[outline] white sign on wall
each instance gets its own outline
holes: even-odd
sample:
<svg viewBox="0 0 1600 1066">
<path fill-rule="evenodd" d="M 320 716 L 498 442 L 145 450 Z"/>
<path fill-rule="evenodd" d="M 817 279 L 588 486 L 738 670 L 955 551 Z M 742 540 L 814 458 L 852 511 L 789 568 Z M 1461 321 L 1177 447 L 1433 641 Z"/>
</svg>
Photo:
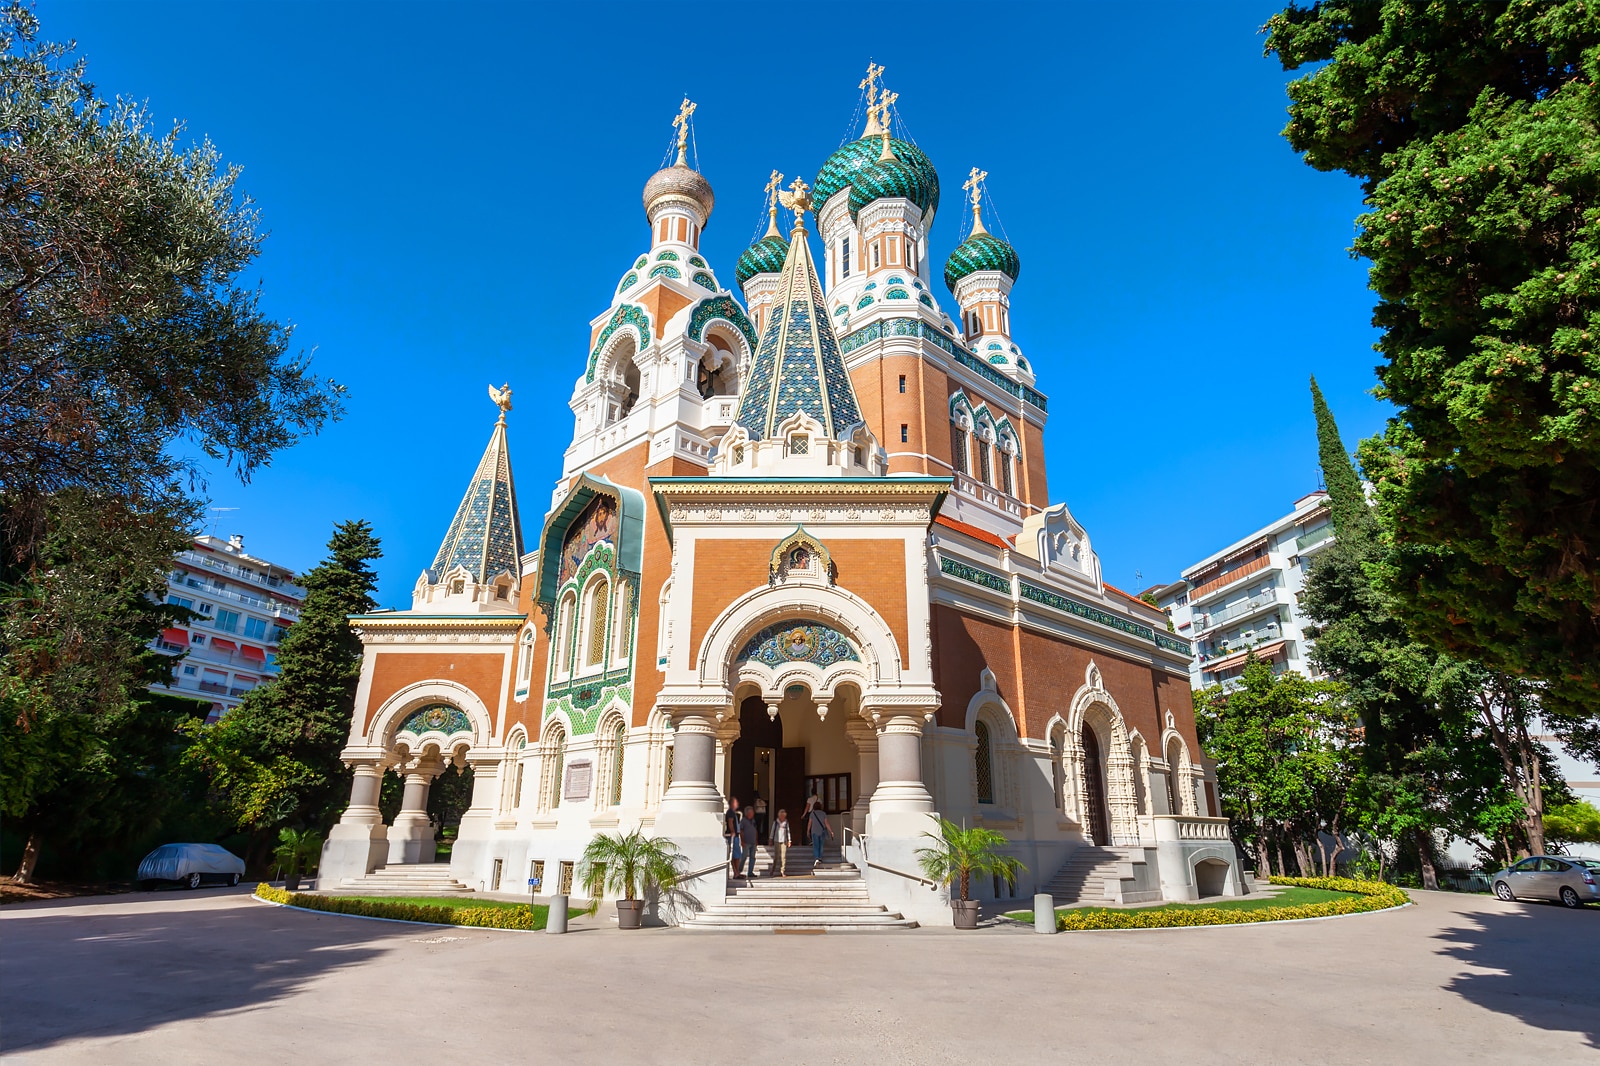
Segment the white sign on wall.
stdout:
<svg viewBox="0 0 1600 1066">
<path fill-rule="evenodd" d="M 586 760 L 572 763 L 567 768 L 563 798 L 569 800 L 584 800 L 590 797 L 592 778 L 592 763 Z"/>
</svg>

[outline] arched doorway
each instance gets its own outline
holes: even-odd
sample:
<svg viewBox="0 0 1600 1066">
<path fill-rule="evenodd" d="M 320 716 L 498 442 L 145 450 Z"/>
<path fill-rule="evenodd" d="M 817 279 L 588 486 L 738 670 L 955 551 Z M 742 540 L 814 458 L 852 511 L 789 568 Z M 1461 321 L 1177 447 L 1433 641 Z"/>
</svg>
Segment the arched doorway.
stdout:
<svg viewBox="0 0 1600 1066">
<path fill-rule="evenodd" d="M 1081 743 L 1084 753 L 1085 810 L 1088 831 L 1092 842 L 1099 847 L 1110 844 L 1110 820 L 1106 797 L 1104 762 L 1098 737 L 1093 727 L 1086 723 L 1082 728 Z"/>
<path fill-rule="evenodd" d="M 739 702 L 740 734 L 728 748 L 728 793 L 746 807 L 765 811 L 766 818 L 759 819 L 763 842 L 779 810 L 786 810 L 795 829 L 795 843 L 801 843 L 800 815 L 810 794 L 818 795 L 836 833 L 840 835 L 862 786 L 858 752 L 845 726 L 858 709 L 860 699 L 852 687 L 840 690 L 828 699 L 826 716 L 819 715 L 819 700 L 803 685 L 788 685 L 782 698 L 771 705 L 761 694 L 748 695 Z M 779 710 L 775 718 L 769 711 L 772 705 Z"/>
</svg>

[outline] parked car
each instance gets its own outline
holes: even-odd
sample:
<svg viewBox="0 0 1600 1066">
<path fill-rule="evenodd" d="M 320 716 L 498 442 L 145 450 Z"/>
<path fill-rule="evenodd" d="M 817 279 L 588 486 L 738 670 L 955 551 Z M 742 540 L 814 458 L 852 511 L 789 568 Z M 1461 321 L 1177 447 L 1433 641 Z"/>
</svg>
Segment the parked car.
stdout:
<svg viewBox="0 0 1600 1066">
<path fill-rule="evenodd" d="M 143 858 L 136 874 L 141 887 L 152 887 L 158 883 L 178 883 L 193 890 L 204 883 L 237 885 L 245 870 L 245 862 L 222 847 L 214 844 L 176 843 L 158 847 Z"/>
<path fill-rule="evenodd" d="M 1588 861 L 1556 856 L 1540 855 L 1524 859 L 1492 875 L 1495 896 L 1504 901 L 1523 899 L 1543 899 L 1558 900 L 1567 907 L 1576 908 L 1587 902 L 1600 902 L 1600 886 L 1597 882 L 1597 871 Z"/>
</svg>

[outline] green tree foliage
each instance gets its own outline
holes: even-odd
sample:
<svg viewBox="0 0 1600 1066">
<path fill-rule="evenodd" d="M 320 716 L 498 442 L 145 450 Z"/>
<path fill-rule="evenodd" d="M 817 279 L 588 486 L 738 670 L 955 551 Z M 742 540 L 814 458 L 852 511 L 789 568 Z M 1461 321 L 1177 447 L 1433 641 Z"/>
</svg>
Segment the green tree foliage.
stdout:
<svg viewBox="0 0 1600 1066">
<path fill-rule="evenodd" d="M 323 830 L 335 820 L 349 796 L 349 776 L 339 756 L 349 731 L 361 661 L 361 643 L 348 624 L 348 615 L 372 611 L 376 575 L 370 564 L 382 554 L 369 523 L 354 520 L 336 525 L 325 561 L 301 577 L 307 594 L 301 616 L 282 640 L 277 658 L 278 677 L 248 693 L 240 705 L 214 725 L 197 731 L 193 757 L 212 773 L 225 807 L 240 827 L 255 831 L 258 851 L 283 824 Z"/>
<path fill-rule="evenodd" d="M 1587 801 L 1576 801 L 1572 803 L 1552 806 L 1546 810 L 1546 827 L 1550 840 L 1564 844 L 1583 843 L 1600 843 L 1600 810 Z"/>
<path fill-rule="evenodd" d="M 1362 444 L 1362 466 L 1377 488 L 1378 518 L 1390 550 L 1377 565 L 1382 586 L 1411 632 L 1434 647 L 1495 670 L 1544 679 L 1546 708 L 1591 721 L 1600 697 L 1600 357 L 1595 353 L 1600 317 L 1600 25 L 1592 0 L 1523 0 L 1499 4 L 1456 4 L 1414 0 L 1343 0 L 1287 9 L 1269 20 L 1266 50 L 1289 70 L 1312 69 L 1290 85 L 1289 141 L 1311 166 L 1360 178 L 1368 201 L 1354 250 L 1370 260 L 1382 356 L 1379 393 L 1401 409 L 1382 435 Z"/>
<path fill-rule="evenodd" d="M 45 498 L 76 486 L 103 498 L 130 500 L 137 510 L 183 511 L 182 475 L 197 478 L 200 470 L 169 446 L 182 438 L 246 479 L 275 453 L 338 414 L 340 388 L 315 382 L 304 358 L 288 358 L 289 329 L 260 314 L 257 293 L 240 286 L 239 277 L 261 248 L 256 208 L 236 191 L 239 168 L 226 166 L 210 142 L 185 146 L 180 125 L 160 133 L 141 105 L 98 98 L 71 46 L 39 41 L 37 20 L 27 5 L 0 6 L 0 293 L 0 484 L 15 545 L 26 551 L 41 534 Z"/>
<path fill-rule="evenodd" d="M 1242 845 L 1255 850 L 1260 871 L 1284 870 L 1283 847 L 1291 849 L 1303 874 L 1311 874 L 1318 860 L 1326 870 L 1332 859 L 1318 843 L 1318 833 L 1338 834 L 1348 827 L 1352 796 L 1360 784 L 1360 759 L 1357 723 L 1343 702 L 1344 686 L 1333 681 L 1314 681 L 1292 671 L 1276 676 L 1268 662 L 1248 656 L 1239 685 L 1229 693 L 1216 685 L 1195 694 L 1196 721 L 1203 747 L 1216 760 L 1220 797 Z"/>
</svg>

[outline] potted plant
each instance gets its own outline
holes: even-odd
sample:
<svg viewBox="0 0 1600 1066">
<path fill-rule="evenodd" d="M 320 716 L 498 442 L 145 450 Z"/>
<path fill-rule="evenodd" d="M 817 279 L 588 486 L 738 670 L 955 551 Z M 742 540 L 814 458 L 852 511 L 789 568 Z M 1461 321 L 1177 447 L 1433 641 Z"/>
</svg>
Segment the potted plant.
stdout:
<svg viewBox="0 0 1600 1066">
<path fill-rule="evenodd" d="M 926 876 L 946 886 L 959 882 L 959 899 L 952 900 L 954 926 L 959 929 L 977 929 L 979 902 L 970 899 L 970 882 L 974 874 L 998 874 L 1013 888 L 1024 867 L 1020 861 L 995 850 L 1006 845 L 1006 838 L 999 832 L 979 827 L 967 829 L 941 817 L 939 834 L 923 833 L 936 845 L 917 849 L 918 862 Z"/>
<path fill-rule="evenodd" d="M 579 879 L 591 901 L 590 914 L 596 909 L 601 898 L 608 890 L 616 894 L 619 929 L 638 929 L 641 925 L 645 894 L 652 889 L 670 889 L 681 876 L 682 854 L 669 839 L 659 837 L 647 838 L 636 828 L 629 833 L 601 834 L 591 839 L 580 860 Z"/>
<path fill-rule="evenodd" d="M 273 852 L 274 860 L 284 876 L 285 889 L 291 892 L 298 891 L 302 866 L 319 855 L 322 841 L 321 834 L 311 830 L 301 830 L 285 827 L 279 830 L 279 842 Z"/>
</svg>

